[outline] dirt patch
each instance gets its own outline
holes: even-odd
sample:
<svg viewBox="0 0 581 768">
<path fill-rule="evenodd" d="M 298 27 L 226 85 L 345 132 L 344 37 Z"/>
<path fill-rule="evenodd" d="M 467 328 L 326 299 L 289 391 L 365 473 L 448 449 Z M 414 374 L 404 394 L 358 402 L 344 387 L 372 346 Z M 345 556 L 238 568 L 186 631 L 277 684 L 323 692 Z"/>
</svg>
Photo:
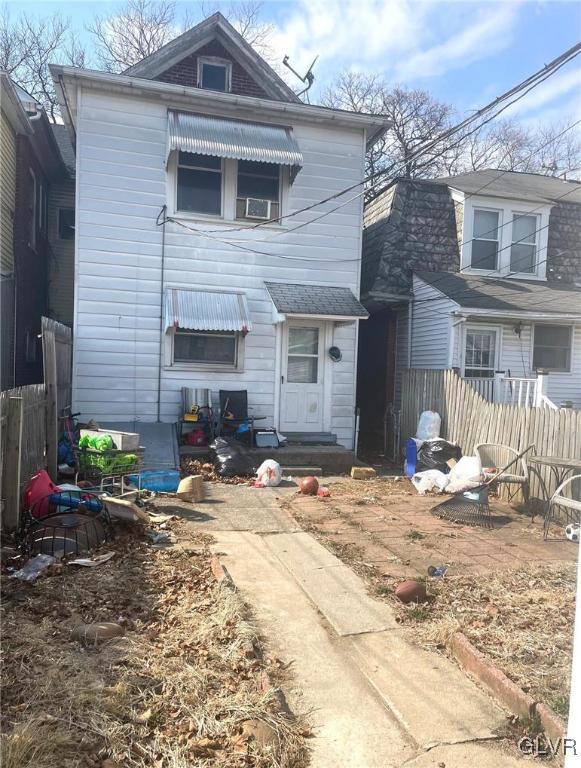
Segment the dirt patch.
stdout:
<svg viewBox="0 0 581 768">
<path fill-rule="evenodd" d="M 8 768 L 61 766 L 67 768 L 115 768 L 126 767 L 185 768 L 191 766 L 302 766 L 307 760 L 303 723 L 282 713 L 276 691 L 264 683 L 266 669 L 277 665 L 253 651 L 259 644 L 247 610 L 236 591 L 215 581 L 209 567 L 209 536 L 185 534 L 185 526 L 177 520 L 167 524 L 176 546 L 155 549 L 139 527 L 126 528 L 107 548 L 115 550 L 115 558 L 91 570 L 58 565 L 49 576 L 29 585 L 2 577 L 2 648 L 3 654 L 2 765 Z M 71 635 L 75 625 L 112 621 L 124 627 L 124 636 L 96 644 L 78 642 Z"/>
<path fill-rule="evenodd" d="M 567 716 L 571 666 L 576 580 L 576 547 L 569 542 L 545 543 L 542 539 L 542 525 L 500 502 L 494 502 L 495 529 L 472 528 L 439 520 L 429 510 L 441 497 L 418 497 L 408 480 L 379 479 L 368 481 L 343 480 L 329 484 L 331 499 L 312 501 L 296 496 L 285 499 L 284 505 L 297 520 L 367 581 L 371 593 L 391 603 L 401 624 L 408 629 L 410 639 L 430 649 L 447 654 L 447 640 L 454 631 L 462 630 L 477 648 L 536 700 L 546 703 L 563 716 Z M 392 594 L 400 580 L 411 577 L 426 581 L 430 598 L 425 604 L 404 606 Z M 429 564 L 450 566 L 445 578 L 428 578 L 427 568 Z"/>
</svg>

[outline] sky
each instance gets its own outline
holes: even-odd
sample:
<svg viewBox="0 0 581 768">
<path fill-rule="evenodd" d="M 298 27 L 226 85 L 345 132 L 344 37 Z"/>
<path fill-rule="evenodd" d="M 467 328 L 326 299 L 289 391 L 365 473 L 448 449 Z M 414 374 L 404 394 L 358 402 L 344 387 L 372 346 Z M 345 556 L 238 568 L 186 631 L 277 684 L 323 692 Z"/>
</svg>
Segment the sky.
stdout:
<svg viewBox="0 0 581 768">
<path fill-rule="evenodd" d="M 381 74 L 391 83 L 428 89 L 438 98 L 454 105 L 461 116 L 467 115 L 544 65 L 581 39 L 581 2 L 521 0 L 455 0 L 298 0 L 275 2 L 266 0 L 262 5 L 261 17 L 273 26 L 271 46 L 280 60 L 287 53 L 294 68 L 303 73 L 316 55 L 314 97 L 342 70 L 350 69 Z M 581 61 L 580 57 L 533 91 L 506 114 L 532 125 L 581 118 Z M 84 29 L 96 14 L 113 14 L 120 4 L 106 0 L 55 2 L 51 0 L 8 0 L 5 4 L 15 13 L 24 10 L 31 15 L 45 15 L 58 11 L 69 18 L 80 40 L 89 39 Z M 178 1 L 178 13 L 188 12 L 195 17 L 202 13 L 202 3 Z M 212 3 L 212 9 L 221 7 L 220 3 Z"/>
</svg>

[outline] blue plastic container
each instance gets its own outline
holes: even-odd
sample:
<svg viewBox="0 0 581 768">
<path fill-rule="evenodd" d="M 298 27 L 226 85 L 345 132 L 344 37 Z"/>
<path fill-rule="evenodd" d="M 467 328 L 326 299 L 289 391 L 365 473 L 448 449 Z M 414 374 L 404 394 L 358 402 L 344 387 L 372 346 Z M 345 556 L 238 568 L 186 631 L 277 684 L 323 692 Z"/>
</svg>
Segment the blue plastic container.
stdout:
<svg viewBox="0 0 581 768">
<path fill-rule="evenodd" d="M 158 470 L 156 471 L 144 471 L 138 474 L 128 476 L 128 479 L 131 484 L 143 489 L 156 492 L 176 493 L 180 480 L 180 473 L 176 470 Z"/>
<path fill-rule="evenodd" d="M 417 459 L 417 442 L 411 438 L 405 442 L 405 453 L 404 472 L 406 476 L 410 477 L 414 475 L 416 471 Z"/>
</svg>

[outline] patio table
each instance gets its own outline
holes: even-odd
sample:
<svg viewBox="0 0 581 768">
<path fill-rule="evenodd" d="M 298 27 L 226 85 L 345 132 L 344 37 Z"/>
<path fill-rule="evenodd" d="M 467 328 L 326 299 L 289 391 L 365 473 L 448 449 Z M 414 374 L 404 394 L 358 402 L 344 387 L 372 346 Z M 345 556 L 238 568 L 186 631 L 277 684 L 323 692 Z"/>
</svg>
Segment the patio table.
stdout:
<svg viewBox="0 0 581 768">
<path fill-rule="evenodd" d="M 581 459 L 566 458 L 562 457 L 531 455 L 528 460 L 529 465 L 537 465 L 536 469 L 531 468 L 537 474 L 545 496 L 545 503 L 548 504 L 550 500 L 550 495 L 548 492 L 546 484 L 540 474 L 539 469 L 542 467 L 548 467 L 555 479 L 555 488 L 558 488 L 565 479 L 569 473 L 577 471 L 581 473 Z M 533 518 L 535 513 L 533 511 Z"/>
</svg>

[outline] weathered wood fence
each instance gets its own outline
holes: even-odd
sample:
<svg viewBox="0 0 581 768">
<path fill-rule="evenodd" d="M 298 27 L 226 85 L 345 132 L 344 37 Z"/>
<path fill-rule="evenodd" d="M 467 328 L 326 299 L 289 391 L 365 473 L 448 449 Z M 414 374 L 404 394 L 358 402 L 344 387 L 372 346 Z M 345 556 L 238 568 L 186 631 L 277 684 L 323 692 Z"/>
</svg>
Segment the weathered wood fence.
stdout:
<svg viewBox="0 0 581 768">
<path fill-rule="evenodd" d="M 55 321 L 42 318 L 44 383 L 25 386 L 0 392 L 0 498 L 2 506 L 2 528 L 12 529 L 17 527 L 22 490 L 32 475 L 42 469 L 47 469 L 52 478 L 56 481 L 57 467 L 58 441 L 62 423 L 58 418 L 71 403 L 71 383 L 72 335 L 70 329 Z"/>
<path fill-rule="evenodd" d="M 475 445 L 486 442 L 504 444 L 521 450 L 534 443 L 536 455 L 581 459 L 581 412 L 570 409 L 553 410 L 548 408 L 493 404 L 488 402 L 452 370 L 428 369 L 408 369 L 403 372 L 402 387 L 401 442 L 415 435 L 419 416 L 423 410 L 436 410 L 442 418 L 441 434 L 445 439 L 459 444 L 464 454 L 473 454 Z M 543 499 L 555 490 L 555 477 L 548 468 L 543 467 L 531 474 L 531 498 Z"/>
</svg>

